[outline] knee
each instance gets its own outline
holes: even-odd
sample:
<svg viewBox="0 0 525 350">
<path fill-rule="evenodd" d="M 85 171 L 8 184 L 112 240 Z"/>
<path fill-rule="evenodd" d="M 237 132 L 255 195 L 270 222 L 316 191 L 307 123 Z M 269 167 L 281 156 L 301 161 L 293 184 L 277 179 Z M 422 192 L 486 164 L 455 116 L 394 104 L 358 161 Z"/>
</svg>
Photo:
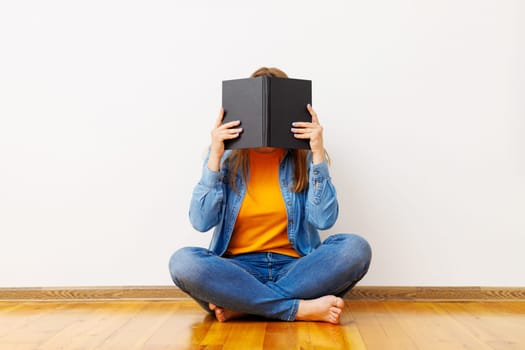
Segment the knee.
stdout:
<svg viewBox="0 0 525 350">
<path fill-rule="evenodd" d="M 330 237 L 328 237 L 338 241 L 342 245 L 343 255 L 368 269 L 369 264 L 370 265 L 372 254 L 372 250 L 370 245 L 368 241 L 362 237 L 356 234 L 338 234 Z"/>
<path fill-rule="evenodd" d="M 193 274 L 192 271 L 196 266 L 195 262 L 197 258 L 203 249 L 204 248 L 189 247 L 185 247 L 176 251 L 171 255 L 169 262 L 169 270 L 173 281 L 178 287 L 182 288 L 185 280 L 186 280 Z"/>
<path fill-rule="evenodd" d="M 350 234 L 351 240 L 353 240 L 352 248 L 356 250 L 354 251 L 358 252 L 364 262 L 370 263 L 372 255 L 372 250 L 370 245 L 368 241 L 362 237 L 358 235 L 354 234 Z"/>
</svg>

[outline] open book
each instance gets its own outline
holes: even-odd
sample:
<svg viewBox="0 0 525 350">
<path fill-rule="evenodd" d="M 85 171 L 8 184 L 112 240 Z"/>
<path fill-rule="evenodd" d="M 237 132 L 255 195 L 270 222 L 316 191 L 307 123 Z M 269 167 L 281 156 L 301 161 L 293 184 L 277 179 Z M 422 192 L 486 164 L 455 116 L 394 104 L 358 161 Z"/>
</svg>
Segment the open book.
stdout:
<svg viewBox="0 0 525 350">
<path fill-rule="evenodd" d="M 306 80 L 270 77 L 261 77 L 222 81 L 222 105 L 225 112 L 223 123 L 231 121 L 240 120 L 243 131 L 238 138 L 225 141 L 225 148 L 232 149 L 270 147 L 294 149 L 298 148 L 309 149 L 309 140 L 296 139 L 291 131 L 293 121 L 311 121 L 311 117 L 306 107 L 311 102 L 311 80 Z"/>
</svg>

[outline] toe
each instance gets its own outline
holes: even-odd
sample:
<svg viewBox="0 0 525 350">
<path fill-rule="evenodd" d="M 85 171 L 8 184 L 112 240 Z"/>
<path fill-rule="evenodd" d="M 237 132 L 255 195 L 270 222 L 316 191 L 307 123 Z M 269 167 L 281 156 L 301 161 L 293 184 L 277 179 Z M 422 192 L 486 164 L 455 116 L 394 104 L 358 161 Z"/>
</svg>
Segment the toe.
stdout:
<svg viewBox="0 0 525 350">
<path fill-rule="evenodd" d="M 331 312 L 335 314 L 340 315 L 342 311 L 341 309 L 336 307 L 332 307 L 330 310 Z"/>
<path fill-rule="evenodd" d="M 337 298 L 336 301 L 335 306 L 337 306 L 337 307 L 342 309 L 343 307 L 344 309 L 344 302 L 341 298 Z"/>
<path fill-rule="evenodd" d="M 215 311 L 215 313 L 216 317 L 219 322 L 224 322 L 225 320 L 225 318 L 223 310 L 219 309 Z"/>
<path fill-rule="evenodd" d="M 339 317 L 336 315 L 330 315 L 329 320 L 330 323 L 334 324 L 338 324 L 339 322 Z"/>
</svg>

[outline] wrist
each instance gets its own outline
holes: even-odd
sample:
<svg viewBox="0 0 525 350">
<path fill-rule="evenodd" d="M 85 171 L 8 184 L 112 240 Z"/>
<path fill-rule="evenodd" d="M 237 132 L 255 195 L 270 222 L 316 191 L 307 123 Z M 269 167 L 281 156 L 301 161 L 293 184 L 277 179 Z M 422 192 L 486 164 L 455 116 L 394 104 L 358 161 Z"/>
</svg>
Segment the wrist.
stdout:
<svg viewBox="0 0 525 350">
<path fill-rule="evenodd" d="M 220 169 L 220 162 L 221 156 L 220 156 L 216 154 L 210 154 L 207 164 L 208 168 L 213 171 L 219 171 Z"/>
<path fill-rule="evenodd" d="M 312 150 L 312 163 L 315 164 L 319 164 L 325 161 L 325 154 L 324 150 L 320 151 L 321 150 Z"/>
</svg>

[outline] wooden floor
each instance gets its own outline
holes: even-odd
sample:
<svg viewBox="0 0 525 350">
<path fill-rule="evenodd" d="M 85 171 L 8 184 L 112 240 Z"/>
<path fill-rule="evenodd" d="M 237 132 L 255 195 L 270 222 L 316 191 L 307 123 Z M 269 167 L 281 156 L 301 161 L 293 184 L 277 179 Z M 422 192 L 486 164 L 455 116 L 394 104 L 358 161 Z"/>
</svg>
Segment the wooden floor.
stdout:
<svg viewBox="0 0 525 350">
<path fill-rule="evenodd" d="M 328 324 L 308 322 L 280 322 L 255 319 L 219 323 L 205 313 L 191 300 L 174 301 L 52 302 L 0 302 L 0 349 L 170 349 L 382 349 L 525 349 L 525 302 L 462 302 L 450 303 L 358 301 L 347 301 L 341 325 L 336 326 Z"/>
</svg>

